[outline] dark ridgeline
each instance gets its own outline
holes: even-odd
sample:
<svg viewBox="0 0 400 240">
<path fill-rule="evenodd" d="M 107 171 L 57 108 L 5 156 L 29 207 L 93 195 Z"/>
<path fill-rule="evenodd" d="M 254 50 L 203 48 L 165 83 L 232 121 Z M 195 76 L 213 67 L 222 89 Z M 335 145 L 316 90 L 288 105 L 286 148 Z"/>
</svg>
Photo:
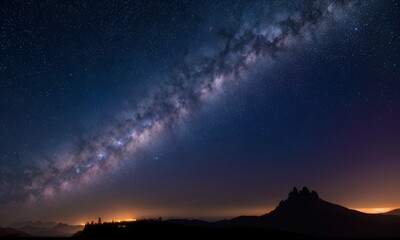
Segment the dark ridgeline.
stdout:
<svg viewBox="0 0 400 240">
<path fill-rule="evenodd" d="M 395 215 L 400 216 L 400 209 L 396 209 L 392 210 L 388 212 L 384 213 L 384 215 Z"/>
<path fill-rule="evenodd" d="M 0 227 L 0 236 L 1 238 L 22 237 L 32 237 L 32 236 L 24 232 L 11 228 L 4 228 Z"/>
<path fill-rule="evenodd" d="M 400 237 L 400 216 L 377 214 L 366 214 L 353 210 L 322 200 L 315 191 L 310 191 L 304 186 L 300 192 L 295 188 L 289 194 L 288 199 L 281 201 L 277 208 L 269 213 L 261 216 L 244 216 L 216 222 L 209 222 L 193 220 L 175 220 L 159 221 L 153 220 L 119 223 L 90 224 L 85 226 L 84 230 L 74 235 L 78 237 L 155 237 L 160 236 L 183 239 L 201 239 L 214 237 L 223 238 L 233 238 L 252 239 L 274 237 L 302 237 L 306 236 L 333 237 Z"/>
<path fill-rule="evenodd" d="M 30 236 L 35 237 L 70 237 L 78 231 L 83 229 L 83 225 L 69 225 L 64 223 L 48 222 L 43 222 L 39 221 L 35 222 L 29 221 L 27 222 L 19 222 L 11 224 L 8 229 L 13 229 Z M 1 237 L 1 231 L 0 234 Z"/>
</svg>

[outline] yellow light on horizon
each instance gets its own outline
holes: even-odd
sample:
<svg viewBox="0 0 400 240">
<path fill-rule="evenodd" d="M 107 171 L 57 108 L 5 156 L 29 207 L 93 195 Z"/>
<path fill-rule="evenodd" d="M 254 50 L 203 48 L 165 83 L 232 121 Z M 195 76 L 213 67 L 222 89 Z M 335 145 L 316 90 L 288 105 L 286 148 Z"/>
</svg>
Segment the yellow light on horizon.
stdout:
<svg viewBox="0 0 400 240">
<path fill-rule="evenodd" d="M 133 222 L 137 220 L 133 218 L 129 219 L 125 219 L 124 221 L 129 222 Z"/>
<path fill-rule="evenodd" d="M 354 210 L 355 210 L 366 213 L 373 214 L 385 213 L 390 211 L 394 209 L 395 208 L 387 208 L 381 207 L 379 208 L 354 208 Z"/>
<path fill-rule="evenodd" d="M 116 220 L 114 221 L 119 223 L 122 222 L 132 222 L 137 221 L 137 219 L 131 218 L 129 219 L 120 220 Z"/>
</svg>

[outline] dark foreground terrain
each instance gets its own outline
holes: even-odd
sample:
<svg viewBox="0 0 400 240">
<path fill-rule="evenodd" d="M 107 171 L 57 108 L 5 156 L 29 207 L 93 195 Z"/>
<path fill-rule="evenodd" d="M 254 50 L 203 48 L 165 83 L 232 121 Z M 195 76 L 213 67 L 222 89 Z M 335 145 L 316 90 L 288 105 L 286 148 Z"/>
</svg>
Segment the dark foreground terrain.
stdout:
<svg viewBox="0 0 400 240">
<path fill-rule="evenodd" d="M 161 236 L 164 238 L 173 239 L 259 239 L 272 238 L 295 237 L 301 237 L 306 235 L 290 233 L 287 232 L 262 228 L 244 227 L 220 227 L 213 224 L 203 224 L 177 223 L 173 221 L 154 222 L 146 221 L 142 222 L 140 221 L 123 224 L 116 224 L 108 223 L 100 225 L 92 225 L 86 226 L 82 232 L 77 233 L 75 237 L 80 238 L 100 238 L 104 237 L 115 238 L 119 238 L 142 239 L 142 238 L 155 239 Z"/>
<path fill-rule="evenodd" d="M 400 217 L 395 210 L 385 214 L 367 214 L 353 210 L 322 200 L 317 193 L 304 187 L 300 192 L 295 187 L 286 200 L 281 201 L 277 207 L 269 213 L 261 216 L 243 216 L 231 219 L 214 222 L 180 219 L 172 219 L 164 221 L 151 219 L 128 222 L 118 222 L 93 224 L 87 224 L 82 231 L 75 232 L 82 226 L 71 226 L 64 224 L 33 222 L 15 224 L 10 228 L 0 228 L 0 237 L 23 237 L 72 236 L 76 238 L 86 238 L 97 239 L 101 238 L 150 239 L 162 237 L 169 239 L 259 239 L 321 237 L 366 237 L 370 238 L 393 237 L 400 238 Z M 31 227 L 25 227 L 26 223 Z"/>
<path fill-rule="evenodd" d="M 145 237 L 151 238 L 161 236 L 174 239 L 205 239 L 209 238 L 230 239 L 255 239 L 297 237 L 400 237 L 400 216 L 376 214 L 366 214 L 324 201 L 320 198 L 316 192 L 303 188 L 300 192 L 294 187 L 287 200 L 281 201 L 277 208 L 269 213 L 261 216 L 244 216 L 216 222 L 208 222 L 192 220 L 169 220 L 165 221 L 147 220 L 132 222 L 109 223 L 86 225 L 83 231 L 77 233 L 73 237 L 82 238 L 89 238 L 112 237 L 138 239 Z"/>
</svg>

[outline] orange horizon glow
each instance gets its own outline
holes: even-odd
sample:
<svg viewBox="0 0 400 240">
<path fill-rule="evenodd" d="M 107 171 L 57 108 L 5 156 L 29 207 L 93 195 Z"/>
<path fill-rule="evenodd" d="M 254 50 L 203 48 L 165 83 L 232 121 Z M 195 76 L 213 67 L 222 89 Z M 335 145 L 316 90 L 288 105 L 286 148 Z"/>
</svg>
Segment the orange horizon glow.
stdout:
<svg viewBox="0 0 400 240">
<path fill-rule="evenodd" d="M 149 218 L 155 218 L 162 217 L 165 219 L 169 219 L 172 215 L 174 219 L 175 218 L 203 219 L 212 220 L 217 220 L 228 219 L 243 215 L 252 216 L 259 216 L 268 213 L 274 209 L 274 207 L 262 207 L 236 208 L 228 210 L 223 210 L 213 211 L 212 213 L 206 214 L 205 213 L 201 214 L 197 211 L 188 212 L 186 211 L 179 211 L 178 209 L 170 210 L 177 214 L 173 214 L 169 211 L 159 210 L 159 214 L 151 214 L 149 211 L 149 214 L 144 214 L 143 212 L 139 214 L 134 214 L 137 216 L 132 216 L 133 214 L 126 213 L 118 214 L 104 214 L 102 218 L 103 222 L 126 222 L 137 221 L 138 219 Z M 376 214 L 385 213 L 398 208 L 394 207 L 379 207 L 361 208 L 347 207 L 350 209 L 365 213 L 372 214 Z M 80 225 L 84 225 L 88 222 L 92 221 L 76 221 Z M 133 212 L 135 211 L 121 210 L 119 212 Z M 97 218 L 92 218 L 96 224 L 97 222 Z M 88 219 L 92 219 L 89 216 Z"/>
<path fill-rule="evenodd" d="M 98 217 L 101 217 L 102 222 L 113 222 L 133 221 L 146 218 L 146 219 L 150 218 L 157 219 L 161 216 L 163 219 L 178 218 L 197 219 L 208 220 L 217 220 L 228 219 L 243 215 L 252 216 L 259 216 L 268 213 L 275 208 L 272 206 L 256 206 L 254 207 L 238 207 L 230 209 L 214 209 L 207 213 L 203 211 L 194 209 L 191 211 L 184 209 L 154 209 L 148 212 L 144 211 L 139 211 L 135 209 L 129 208 L 120 208 L 122 209 L 115 208 L 109 211 L 104 212 L 100 212 L 95 215 L 87 216 L 82 216 L 75 220 L 70 221 L 76 224 L 80 225 L 84 225 L 88 222 L 94 221 L 94 223 L 98 223 Z"/>
<path fill-rule="evenodd" d="M 378 207 L 376 208 L 351 208 L 351 209 L 365 213 L 374 214 L 385 213 L 390 211 L 394 209 L 397 209 L 395 208 L 382 207 Z"/>
<path fill-rule="evenodd" d="M 138 220 L 135 218 L 129 218 L 127 219 L 108 219 L 104 221 L 102 221 L 103 223 L 106 222 L 114 222 L 118 223 L 125 222 L 134 222 Z M 87 222 L 79 222 L 78 225 L 84 225 L 82 226 L 86 225 Z M 93 222 L 96 223 L 98 222 Z"/>
</svg>

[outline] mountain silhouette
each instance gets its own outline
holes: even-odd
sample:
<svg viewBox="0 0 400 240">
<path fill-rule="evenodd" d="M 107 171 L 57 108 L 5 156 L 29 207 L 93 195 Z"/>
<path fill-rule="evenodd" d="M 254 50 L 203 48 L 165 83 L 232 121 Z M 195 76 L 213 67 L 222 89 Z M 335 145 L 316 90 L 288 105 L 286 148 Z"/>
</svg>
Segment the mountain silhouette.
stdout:
<svg viewBox="0 0 400 240">
<path fill-rule="evenodd" d="M 389 216 L 363 213 L 353 210 L 322 200 L 315 191 L 310 191 L 304 186 L 300 192 L 295 188 L 289 194 L 288 198 L 280 202 L 274 210 L 267 214 L 257 217 L 247 217 L 245 216 L 232 219 L 223 223 L 227 226 L 250 226 L 265 227 L 292 232 L 303 233 L 318 236 L 341 237 L 389 237 L 400 236 L 400 216 Z"/>
<path fill-rule="evenodd" d="M 299 237 L 309 236 L 320 237 L 400 237 L 400 216 L 377 214 L 368 214 L 349 209 L 326 201 L 320 198 L 317 192 L 311 191 L 304 186 L 300 192 L 295 187 L 289 194 L 287 199 L 280 202 L 278 206 L 271 212 L 261 216 L 243 216 L 221 221 L 211 222 L 181 219 L 162 221 L 141 221 L 125 223 L 107 223 L 86 225 L 83 231 L 74 236 L 81 237 L 99 237 L 103 236 L 114 237 L 131 237 L 138 236 L 151 237 L 156 233 L 161 233 L 166 237 L 186 239 L 204 239 L 212 236 L 224 239 L 235 238 L 254 238 Z"/>
</svg>

